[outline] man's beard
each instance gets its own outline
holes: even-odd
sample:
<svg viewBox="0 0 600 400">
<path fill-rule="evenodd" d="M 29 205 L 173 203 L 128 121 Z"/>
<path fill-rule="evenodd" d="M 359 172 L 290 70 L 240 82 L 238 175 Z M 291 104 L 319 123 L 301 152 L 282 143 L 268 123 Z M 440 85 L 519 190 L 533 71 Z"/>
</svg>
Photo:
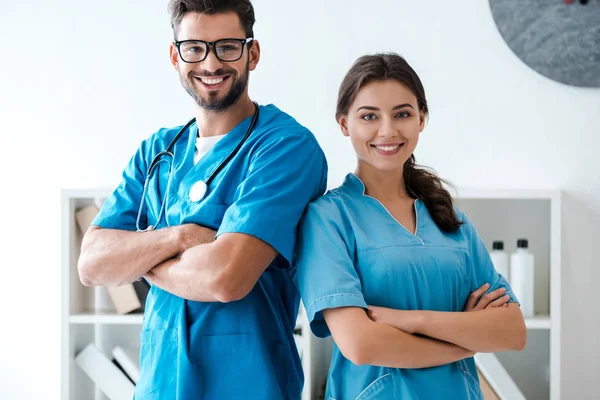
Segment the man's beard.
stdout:
<svg viewBox="0 0 600 400">
<path fill-rule="evenodd" d="M 183 87 L 199 106 L 208 111 L 217 112 L 223 112 L 227 110 L 236 103 L 243 93 L 247 85 L 249 74 L 248 62 L 246 66 L 244 74 L 238 78 L 234 70 L 230 71 L 219 70 L 209 75 L 203 74 L 202 77 L 213 76 L 218 76 L 229 75 L 228 79 L 232 80 L 232 85 L 228 92 L 221 98 L 216 97 L 220 95 L 219 91 L 209 94 L 207 98 L 201 97 L 194 86 L 192 82 L 198 78 L 193 77 L 198 75 L 193 72 L 188 73 L 187 79 L 180 73 L 180 80 Z"/>
</svg>

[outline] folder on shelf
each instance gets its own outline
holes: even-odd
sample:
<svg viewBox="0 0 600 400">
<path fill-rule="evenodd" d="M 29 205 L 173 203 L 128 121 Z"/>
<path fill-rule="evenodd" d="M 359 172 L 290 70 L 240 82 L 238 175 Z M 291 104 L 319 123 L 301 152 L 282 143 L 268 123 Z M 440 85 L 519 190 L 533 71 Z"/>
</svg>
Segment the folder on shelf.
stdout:
<svg viewBox="0 0 600 400">
<path fill-rule="evenodd" d="M 136 311 L 143 312 L 145 302 L 149 289 L 148 283 L 144 280 L 132 284 L 128 284 L 116 287 L 105 287 L 118 314 L 125 314 Z M 94 204 L 81 209 L 76 212 L 76 217 L 77 223 L 82 234 L 86 232 L 100 210 Z"/>
<path fill-rule="evenodd" d="M 484 400 L 500 400 L 500 399 L 496 393 L 491 387 L 489 383 L 486 378 L 482 375 L 478 368 L 477 370 L 479 381 L 480 381 L 480 385 L 484 398 Z"/>
<path fill-rule="evenodd" d="M 99 211 L 98 207 L 94 205 L 90 205 L 81 209 L 77 211 L 75 217 L 80 230 L 83 235 L 88 229 Z"/>
<path fill-rule="evenodd" d="M 114 287 L 106 287 L 107 290 L 118 314 L 126 314 L 140 309 L 142 305 L 140 300 L 138 297 L 133 284 L 127 284 L 122 286 Z"/>
<path fill-rule="evenodd" d="M 131 380 L 133 383 L 137 383 L 139 379 L 140 372 L 140 368 L 139 361 L 140 353 L 138 349 L 117 346 L 112 350 L 112 354 L 115 360 Z"/>
<path fill-rule="evenodd" d="M 148 294 L 150 290 L 150 286 L 149 282 L 144 279 L 142 279 L 142 280 L 134 282 L 133 285 L 140 303 L 141 305 L 139 309 L 136 311 L 143 312 L 144 312 L 145 308 L 145 305 Z"/>
<path fill-rule="evenodd" d="M 76 362 L 81 368 L 94 382 L 101 391 L 111 400 L 131 400 L 134 394 L 135 386 L 121 370 L 93 344 L 88 344 L 75 358 Z"/>
<path fill-rule="evenodd" d="M 485 378 L 485 380 L 499 399 L 522 400 L 526 399 L 518 387 L 494 353 L 477 353 L 475 356 L 475 360 L 479 375 Z"/>
</svg>

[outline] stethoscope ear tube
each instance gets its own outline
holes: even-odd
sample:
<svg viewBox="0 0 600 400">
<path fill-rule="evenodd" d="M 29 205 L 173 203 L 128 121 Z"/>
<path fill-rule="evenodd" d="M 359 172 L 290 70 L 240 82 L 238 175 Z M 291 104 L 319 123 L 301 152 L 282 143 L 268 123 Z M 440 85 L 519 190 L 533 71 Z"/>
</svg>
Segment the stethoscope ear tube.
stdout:
<svg viewBox="0 0 600 400">
<path fill-rule="evenodd" d="M 173 147 L 178 140 L 181 136 L 196 120 L 196 118 L 194 117 L 186 123 L 186 124 L 178 133 L 170 143 L 165 151 L 165 152 L 173 154 L 171 152 L 171 151 Z"/>
<path fill-rule="evenodd" d="M 213 171 L 207 181 L 205 181 L 206 187 L 207 189 L 217 175 L 229 162 L 239 151 L 250 135 L 253 130 L 258 118 L 259 114 L 259 107 L 257 103 L 253 102 L 255 107 L 255 111 L 251 122 L 244 136 L 241 140 L 236 147 L 220 165 Z"/>
</svg>

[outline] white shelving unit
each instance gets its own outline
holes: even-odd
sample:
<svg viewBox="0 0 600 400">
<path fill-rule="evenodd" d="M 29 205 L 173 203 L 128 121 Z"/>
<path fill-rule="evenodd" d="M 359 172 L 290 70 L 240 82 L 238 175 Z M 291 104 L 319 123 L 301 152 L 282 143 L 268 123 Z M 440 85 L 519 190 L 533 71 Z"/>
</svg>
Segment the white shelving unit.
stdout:
<svg viewBox="0 0 600 400">
<path fill-rule="evenodd" d="M 476 362 L 490 384 L 503 399 L 513 400 L 511 393 L 518 389 L 527 400 L 560 400 L 561 264 L 561 195 L 558 191 L 460 189 L 456 200 L 458 207 L 465 212 L 489 248 L 493 240 L 504 240 L 507 252 L 514 251 L 518 237 L 529 238 L 530 250 L 535 254 L 535 303 L 536 317 L 526 319 L 528 330 L 528 343 L 524 352 L 511 352 L 476 356 Z M 81 235 L 75 221 L 75 211 L 93 203 L 100 205 L 111 192 L 107 189 L 64 190 L 62 194 L 62 294 L 62 400 L 92 399 L 102 400 L 106 398 L 74 361 L 74 356 L 89 343 L 93 343 L 108 356 L 115 345 L 139 348 L 139 334 L 142 322 L 142 314 L 119 315 L 112 309 L 104 288 L 87 288 L 80 284 L 77 272 L 77 261 L 80 250 Z M 302 400 L 315 400 L 320 398 L 328 369 L 332 344 L 331 340 L 316 339 L 311 333 L 303 310 L 301 308 L 297 325 L 299 331 L 298 344 L 301 350 L 305 381 Z"/>
<path fill-rule="evenodd" d="M 100 206 L 111 193 L 110 189 L 98 189 L 80 190 L 62 190 L 62 309 L 61 388 L 63 400 L 107 400 L 106 396 L 96 388 L 94 383 L 79 367 L 75 362 L 75 357 L 88 343 L 94 343 L 108 358 L 116 345 L 140 349 L 139 336 L 143 318 L 142 314 L 118 315 L 112 305 L 104 287 L 89 288 L 82 285 L 79 280 L 77 266 L 82 236 L 75 220 L 75 211 L 93 204 Z M 315 338 L 310 332 L 305 314 L 301 308 L 296 328 L 299 332 L 298 343 L 301 350 L 303 367 L 305 375 L 305 385 L 301 400 L 315 400 L 319 398 L 321 388 L 324 383 L 329 360 L 323 360 L 323 354 L 327 354 L 327 341 Z"/>
<path fill-rule="evenodd" d="M 301 348 L 302 362 L 305 380 L 302 396 L 302 400 L 317 400 L 323 398 L 327 374 L 329 366 L 333 343 L 331 338 L 325 339 L 320 339 L 315 337 L 310 330 L 304 308 L 301 306 L 298 319 L 297 329 L 301 329 L 301 339 L 298 347 Z"/>
<path fill-rule="evenodd" d="M 462 189 L 457 192 L 456 204 L 471 220 L 490 250 L 493 240 L 503 240 L 507 252 L 515 251 L 517 239 L 524 238 L 529 239 L 530 249 L 535 258 L 535 278 L 534 301 L 535 317 L 525 319 L 528 330 L 528 344 L 523 352 L 509 352 L 493 354 L 479 354 L 475 356 L 478 366 L 490 384 L 502 398 L 509 400 L 521 398 L 514 390 L 520 391 L 523 397 L 529 400 L 560 400 L 561 359 L 561 191 L 545 190 L 502 190 Z"/>
</svg>

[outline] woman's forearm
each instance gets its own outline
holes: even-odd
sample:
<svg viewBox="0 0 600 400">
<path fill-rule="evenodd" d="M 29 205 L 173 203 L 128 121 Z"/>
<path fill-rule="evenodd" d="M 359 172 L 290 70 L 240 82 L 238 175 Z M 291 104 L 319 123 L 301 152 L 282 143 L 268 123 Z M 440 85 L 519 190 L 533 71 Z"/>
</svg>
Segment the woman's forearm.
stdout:
<svg viewBox="0 0 600 400">
<path fill-rule="evenodd" d="M 400 331 L 392 327 L 374 322 L 370 334 L 364 338 L 366 342 L 365 354 L 366 358 L 365 364 L 396 368 L 424 368 L 444 365 L 473 356 L 474 352 L 453 344 L 431 338 L 417 336 Z"/>
<path fill-rule="evenodd" d="M 408 334 L 388 325 L 370 320 L 363 309 L 355 307 L 328 309 L 323 311 L 328 326 L 339 349 L 345 357 L 357 365 L 367 364 L 393 368 L 423 368 L 443 365 L 473 356 L 473 352 L 452 344 L 433 339 Z"/>
<path fill-rule="evenodd" d="M 470 312 L 452 312 L 414 311 L 419 314 L 413 332 L 455 344 L 475 352 L 494 352 L 510 350 L 522 350 L 526 343 L 526 328 L 523 317 L 518 304 L 512 302 L 507 308 L 496 308 Z"/>
</svg>

